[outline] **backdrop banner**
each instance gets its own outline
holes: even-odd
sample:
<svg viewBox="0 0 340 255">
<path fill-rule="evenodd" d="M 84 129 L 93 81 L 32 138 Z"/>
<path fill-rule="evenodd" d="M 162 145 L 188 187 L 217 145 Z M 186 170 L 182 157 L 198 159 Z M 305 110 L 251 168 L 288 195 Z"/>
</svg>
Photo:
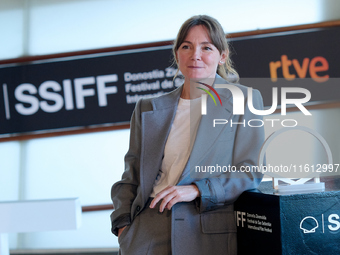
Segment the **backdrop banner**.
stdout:
<svg viewBox="0 0 340 255">
<path fill-rule="evenodd" d="M 140 98 L 160 95 L 170 91 L 179 86 L 184 82 L 179 76 L 174 79 L 177 69 L 172 63 L 171 45 L 165 46 L 115 52 L 36 61 L 31 63 L 4 65 L 0 66 L 0 136 L 37 132 L 51 132 L 62 129 L 74 129 L 107 125 L 128 124 L 135 104 Z M 259 89 L 263 94 L 265 106 L 270 106 L 272 102 L 272 87 L 292 87 L 303 87 L 309 90 L 312 96 L 310 102 L 331 101 L 339 100 L 339 89 L 335 77 L 339 77 L 340 55 L 338 48 L 340 44 L 340 27 L 323 29 L 315 29 L 293 32 L 238 38 L 231 40 L 232 50 L 232 58 L 241 78 L 240 83 Z M 265 80 L 257 79 L 256 83 L 253 78 L 265 78 Z"/>
</svg>

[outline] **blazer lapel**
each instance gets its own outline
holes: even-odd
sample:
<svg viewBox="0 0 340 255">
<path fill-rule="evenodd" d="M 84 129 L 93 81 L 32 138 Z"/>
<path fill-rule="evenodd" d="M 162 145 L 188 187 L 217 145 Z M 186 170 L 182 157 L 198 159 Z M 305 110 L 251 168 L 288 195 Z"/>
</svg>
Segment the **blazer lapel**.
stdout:
<svg viewBox="0 0 340 255">
<path fill-rule="evenodd" d="M 224 139 L 222 133 L 227 129 L 231 131 L 230 125 L 230 121 L 232 117 L 233 106 L 232 101 L 232 95 L 230 91 L 226 89 L 216 89 L 221 98 L 223 105 L 215 105 L 211 97 L 207 97 L 207 115 L 202 115 L 199 125 L 194 143 L 189 159 L 178 184 L 185 184 L 187 178 L 190 178 L 190 172 L 191 168 L 199 164 L 207 150 L 216 144 L 220 139 Z M 229 121 L 227 124 L 218 124 L 213 127 L 214 119 L 221 119 Z"/>
<path fill-rule="evenodd" d="M 160 168 L 163 156 L 165 144 L 170 131 L 177 108 L 179 98 L 183 89 L 181 87 L 162 97 L 153 99 L 151 102 L 153 107 L 153 111 L 144 112 L 142 113 L 141 134 L 142 143 L 141 158 L 141 167 L 143 168 L 141 172 L 141 186 L 144 190 L 143 191 L 144 200 L 146 201 L 151 193 L 152 189 Z"/>
</svg>

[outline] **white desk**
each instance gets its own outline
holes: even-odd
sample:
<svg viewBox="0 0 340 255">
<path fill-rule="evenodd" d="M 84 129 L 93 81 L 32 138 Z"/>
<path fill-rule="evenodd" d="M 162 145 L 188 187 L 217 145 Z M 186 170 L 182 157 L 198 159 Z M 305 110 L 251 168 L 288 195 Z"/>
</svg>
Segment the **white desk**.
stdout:
<svg viewBox="0 0 340 255">
<path fill-rule="evenodd" d="M 77 198 L 71 198 L 69 199 L 39 200 L 21 201 L 0 202 L 0 255 L 9 255 L 8 237 L 7 233 L 16 233 L 29 232 L 46 231 L 71 230 L 79 228 L 81 223 L 81 209 L 80 200 Z"/>
</svg>

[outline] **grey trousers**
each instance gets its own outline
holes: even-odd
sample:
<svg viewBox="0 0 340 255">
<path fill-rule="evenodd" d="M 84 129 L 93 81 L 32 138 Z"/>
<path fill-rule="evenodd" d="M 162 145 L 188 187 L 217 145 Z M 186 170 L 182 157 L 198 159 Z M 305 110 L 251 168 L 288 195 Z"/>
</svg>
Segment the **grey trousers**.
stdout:
<svg viewBox="0 0 340 255">
<path fill-rule="evenodd" d="M 141 213 L 135 218 L 131 225 L 127 226 L 119 237 L 118 240 L 120 246 L 119 253 L 121 255 L 171 255 L 171 212 L 165 209 L 163 213 L 159 212 L 160 201 L 154 209 L 149 208 L 152 199 L 149 199 L 148 203 Z"/>
</svg>

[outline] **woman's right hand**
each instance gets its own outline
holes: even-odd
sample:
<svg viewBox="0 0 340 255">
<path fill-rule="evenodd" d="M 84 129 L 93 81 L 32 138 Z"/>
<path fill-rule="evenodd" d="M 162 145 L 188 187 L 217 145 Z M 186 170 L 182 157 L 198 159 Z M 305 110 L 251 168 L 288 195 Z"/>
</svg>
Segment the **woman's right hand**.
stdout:
<svg viewBox="0 0 340 255">
<path fill-rule="evenodd" d="M 118 237 L 119 237 L 126 227 L 126 226 L 123 227 L 118 229 Z"/>
</svg>

